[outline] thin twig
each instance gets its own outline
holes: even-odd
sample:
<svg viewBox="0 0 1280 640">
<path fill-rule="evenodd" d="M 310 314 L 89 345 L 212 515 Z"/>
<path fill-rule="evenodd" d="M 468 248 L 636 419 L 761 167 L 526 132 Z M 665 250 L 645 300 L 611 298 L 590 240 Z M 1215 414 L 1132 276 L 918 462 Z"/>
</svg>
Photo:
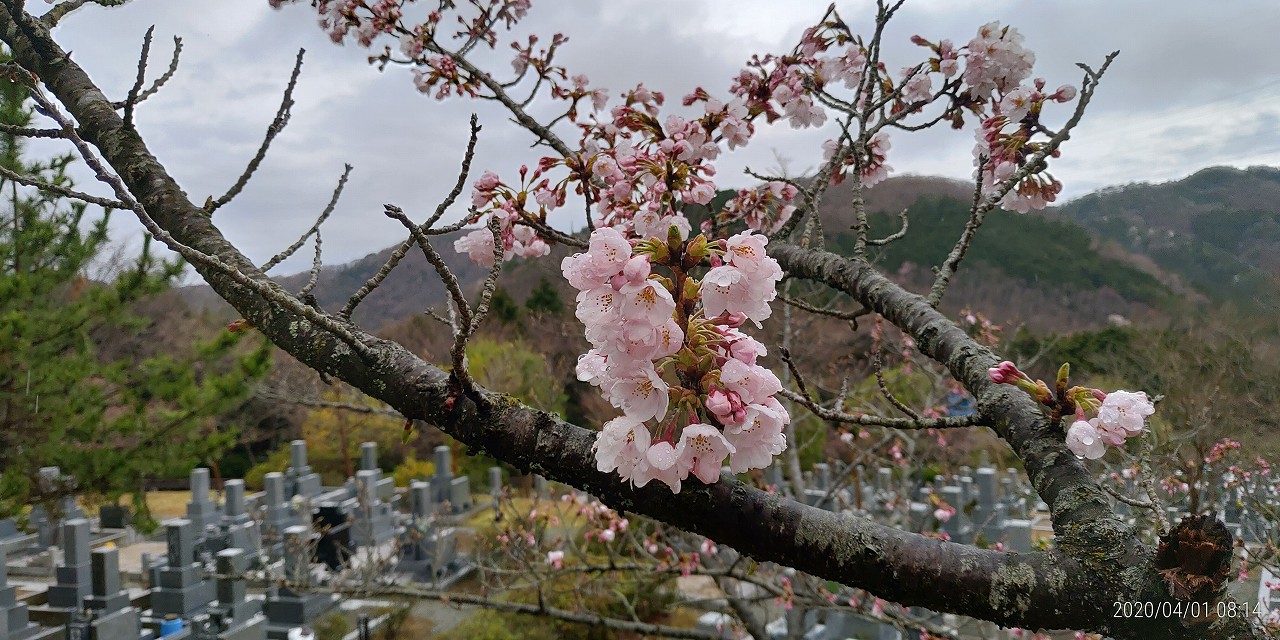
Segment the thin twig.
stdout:
<svg viewBox="0 0 1280 640">
<path fill-rule="evenodd" d="M 896 408 L 914 420 L 919 420 L 919 414 L 899 400 L 889 389 L 883 373 L 882 348 L 881 340 L 878 336 L 873 340 L 872 353 L 872 362 L 874 374 L 879 388 L 883 396 Z M 880 323 L 877 318 L 877 330 Z"/>
<path fill-rule="evenodd" d="M 318 283 L 322 265 L 322 237 L 320 229 L 316 227 L 315 234 L 315 248 L 312 266 L 309 273 L 309 279 L 307 283 L 299 292 L 298 296 L 304 300 L 315 287 Z"/>
<path fill-rule="evenodd" d="M 29 74 L 22 76 L 28 79 L 32 96 L 51 119 L 61 125 L 65 135 L 72 143 L 81 157 L 100 180 L 110 186 L 126 209 L 133 211 L 150 234 L 189 262 L 218 271 L 267 300 L 303 317 L 330 332 L 366 361 L 376 361 L 376 356 L 371 348 L 347 326 L 331 316 L 304 304 L 269 281 L 260 281 L 246 274 L 220 257 L 204 253 L 180 242 L 158 224 L 126 187 L 120 177 L 102 163 L 88 144 L 79 136 L 69 118 L 47 97 Z"/>
<path fill-rule="evenodd" d="M 909 227 L 909 220 L 908 209 L 903 209 L 899 216 L 902 224 L 900 229 L 896 232 L 880 239 L 868 239 L 866 243 L 870 246 L 883 246 L 905 237 Z"/>
<path fill-rule="evenodd" d="M 0 123 L 0 133 L 21 137 L 38 138 L 61 138 L 65 137 L 61 129 L 40 129 L 25 127 L 21 127 L 4 123 Z"/>
<path fill-rule="evenodd" d="M 211 199 L 204 206 L 205 211 L 211 216 L 216 210 L 229 202 L 242 191 L 264 158 L 274 138 L 284 129 L 288 122 L 291 114 L 291 108 L 294 104 L 292 95 L 299 77 L 306 49 L 299 49 L 289 81 L 284 92 L 280 106 L 274 119 L 267 129 L 263 140 L 255 156 L 251 159 L 242 175 L 221 198 Z"/>
<path fill-rule="evenodd" d="M 183 46 L 181 37 L 174 36 L 174 49 L 169 66 L 165 72 L 153 82 L 151 86 L 137 95 L 131 102 L 135 105 L 142 102 L 156 93 L 173 77 L 177 70 Z M 125 108 L 130 101 L 126 100 L 112 103 L 113 108 Z"/>
<path fill-rule="evenodd" d="M 131 88 L 123 106 L 124 110 L 123 117 L 125 128 L 133 128 L 133 112 L 137 102 L 139 93 L 145 80 L 145 74 L 155 27 L 153 24 L 145 33 L 142 47 L 137 67 L 137 75 L 134 84 Z"/>
<path fill-rule="evenodd" d="M 985 419 L 979 414 L 972 414 L 965 416 L 947 416 L 936 418 L 923 418 L 915 419 L 886 417 L 864 414 L 853 414 L 824 407 L 808 397 L 784 388 L 780 393 L 784 397 L 804 406 L 821 419 L 833 422 L 871 426 L 877 426 L 908 430 L 965 428 L 986 425 Z"/>
<path fill-rule="evenodd" d="M 1099 483 L 1103 490 L 1118 501 L 1133 507 L 1145 509 L 1152 509 L 1153 505 L 1151 502 L 1138 500 L 1121 494 L 1106 483 Z"/>
<path fill-rule="evenodd" d="M 349 164 L 345 164 L 343 173 L 340 177 L 331 197 L 330 201 L 314 223 L 298 240 L 269 260 L 260 269 L 265 273 L 289 257 L 301 247 L 312 234 L 318 235 L 320 227 L 333 212 L 340 198 L 353 167 Z"/>
<path fill-rule="evenodd" d="M 65 0 L 64 2 L 51 8 L 47 13 L 43 15 L 40 19 L 47 27 L 51 28 L 57 25 L 64 16 L 90 2 L 106 7 L 117 6 L 124 4 L 130 0 Z"/>
<path fill-rule="evenodd" d="M 848 311 L 832 309 L 826 309 L 815 306 L 796 298 L 782 294 L 778 294 L 777 298 L 787 304 L 811 313 L 818 314 L 849 321 L 856 321 L 857 318 L 870 314 L 871 310 L 865 307 L 855 311 Z"/>
<path fill-rule="evenodd" d="M 453 365 L 451 375 L 467 390 L 473 389 L 473 384 L 466 366 L 465 347 L 473 329 L 473 312 L 462 291 L 456 276 L 449 268 L 440 255 L 432 246 L 426 234 L 404 214 L 400 208 L 387 203 L 384 214 L 398 221 L 407 228 L 429 263 L 433 266 L 453 301 L 449 318 L 454 340 L 451 350 Z M 502 246 L 501 239 L 497 238 L 495 244 L 495 268 L 501 264 L 501 256 Z M 491 230 L 497 223 L 497 218 L 491 218 Z"/>
<path fill-rule="evenodd" d="M 0 165 L 0 176 L 20 184 L 37 188 L 42 191 L 53 193 L 68 198 L 83 201 L 112 209 L 129 209 L 128 205 L 122 201 L 99 197 L 50 183 L 45 182 L 32 177 L 19 174 Z M 65 134 L 60 132 L 60 137 L 65 137 Z"/>
<path fill-rule="evenodd" d="M 474 154 L 474 149 L 481 128 L 474 113 L 471 119 L 471 135 L 454 188 L 438 206 L 434 214 L 422 225 L 418 225 L 418 230 L 425 235 L 439 235 L 459 230 L 468 224 L 467 218 L 439 230 L 430 229 L 453 203 L 464 188 Z M 415 236 L 411 233 L 409 237 L 394 248 L 386 261 L 348 300 L 338 314 L 342 318 L 350 318 L 359 304 L 369 295 L 380 286 L 406 255 L 415 242 Z"/>
<path fill-rule="evenodd" d="M 447 209 L 451 207 L 463 190 L 470 171 L 479 134 L 482 128 L 478 123 L 478 116 L 473 113 L 470 119 L 470 133 L 468 142 L 457 180 L 453 188 L 437 207 L 433 214 L 421 227 L 424 231 L 430 229 L 443 215 Z"/>
<path fill-rule="evenodd" d="M 1148 506 L 1153 515 L 1153 519 L 1157 526 L 1158 532 L 1163 535 L 1170 531 L 1170 524 L 1165 517 L 1152 480 L 1150 461 L 1153 447 L 1149 436 L 1142 439 L 1141 453 L 1138 458 L 1139 474 L 1138 483 L 1147 495 L 1150 504 Z"/>
</svg>

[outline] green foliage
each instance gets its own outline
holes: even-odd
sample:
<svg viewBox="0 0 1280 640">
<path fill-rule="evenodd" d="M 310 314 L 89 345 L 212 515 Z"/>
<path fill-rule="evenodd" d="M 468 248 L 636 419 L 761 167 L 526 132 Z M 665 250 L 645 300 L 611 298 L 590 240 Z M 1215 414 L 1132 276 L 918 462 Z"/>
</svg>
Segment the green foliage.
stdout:
<svg viewBox="0 0 1280 640">
<path fill-rule="evenodd" d="M 566 309 L 558 291 L 547 278 L 543 277 L 531 292 L 524 305 L 531 313 L 560 317 Z"/>
<path fill-rule="evenodd" d="M 986 264 L 1025 282 L 1072 291 L 1111 287 L 1128 299 L 1161 306 L 1170 300 L 1170 292 L 1152 276 L 1121 262 L 1101 257 L 1092 247 L 1092 240 L 1086 230 L 1078 225 L 1037 216 L 995 211 L 988 216 L 966 255 L 966 261 Z M 909 234 L 880 250 L 876 259 L 888 270 L 894 270 L 908 260 L 935 266 L 943 261 L 960 235 L 968 218 L 968 204 L 949 198 L 921 198 L 910 209 L 912 223 Z M 879 211 L 869 217 L 873 236 L 880 237 L 896 231 L 901 224 L 895 215 Z M 851 252 L 855 240 L 852 234 L 843 234 L 835 240 L 842 250 Z"/>
<path fill-rule="evenodd" d="M 435 466 L 434 462 L 428 461 L 420 461 L 410 455 L 398 466 L 394 469 L 392 475 L 395 481 L 396 486 L 401 487 L 408 487 L 411 480 L 421 480 L 429 478 L 433 476 L 435 472 Z"/>
<path fill-rule="evenodd" d="M 267 459 L 251 467 L 243 476 L 246 489 L 252 491 L 264 491 L 264 475 L 273 472 L 284 472 L 290 463 L 290 451 L 287 445 L 271 452 Z"/>
<path fill-rule="evenodd" d="M 219 424 L 215 417 L 237 406 L 247 395 L 249 384 L 267 371 L 270 357 L 264 343 L 248 349 L 241 336 L 223 332 L 208 341 L 173 346 L 136 312 L 137 304 L 166 289 L 183 270 L 179 262 L 156 259 L 148 241 L 132 264 L 109 264 L 108 214 L 90 216 L 84 203 L 70 202 L 0 178 L 0 407 L 0 517 L 19 512 L 26 503 L 52 500 L 59 492 L 76 491 L 92 501 L 116 499 L 139 488 L 144 477 L 181 477 L 199 462 L 216 458 L 237 441 L 234 425 Z M 72 186 L 66 171 L 74 158 L 68 155 L 40 161 L 25 161 L 21 139 L 0 133 L 0 166 L 53 184 Z M 0 123 L 28 127 L 32 119 L 25 88 L 13 83 L 0 83 Z M 77 486 L 38 486 L 31 481 L 39 467 L 57 465 Z M 137 520 L 147 522 L 148 514 L 142 511 Z"/>
<path fill-rule="evenodd" d="M 489 311 L 489 317 L 505 325 L 511 325 L 517 323 L 519 319 L 520 310 L 518 305 L 506 290 L 500 286 L 495 288 L 490 300 Z"/>
<path fill-rule="evenodd" d="M 1160 267 L 1192 285 L 1215 302 L 1231 302 L 1246 308 L 1274 308 L 1279 294 L 1275 285 L 1275 247 L 1280 241 L 1280 214 L 1273 205 L 1280 186 L 1280 169 L 1258 165 L 1244 170 L 1227 167 L 1209 167 L 1179 181 L 1157 184 L 1133 184 L 1106 189 L 1077 199 L 1060 207 L 1061 214 L 1079 221 L 1097 236 L 1117 241 L 1128 250 L 1148 255 Z"/>
<path fill-rule="evenodd" d="M 537 352 L 522 340 L 501 341 L 480 336 L 467 345 L 468 364 L 471 375 L 480 385 L 490 389 L 500 389 L 521 402 L 538 409 L 563 415 L 569 400 L 562 383 L 543 354 Z M 470 477 L 473 488 L 487 484 L 487 469 L 493 466 L 502 466 L 510 475 L 516 473 L 513 468 L 485 455 L 464 448 L 463 455 L 454 458 L 458 474 Z"/>
<path fill-rule="evenodd" d="M 467 345 L 467 356 L 471 375 L 481 385 L 490 389 L 501 389 L 522 402 L 541 410 L 562 413 L 567 399 L 561 382 L 554 373 L 546 358 L 521 340 L 501 341 L 488 338 L 477 338 Z"/>
<path fill-rule="evenodd" d="M 548 628 L 547 621 L 543 619 L 485 609 L 476 612 L 451 630 L 434 636 L 440 640 L 555 640 L 554 630 Z M 520 629 L 519 635 L 513 630 Z"/>
<path fill-rule="evenodd" d="M 339 611 L 333 611 L 320 618 L 313 625 L 317 640 L 341 640 L 351 629 L 351 624 L 346 614 Z"/>
</svg>

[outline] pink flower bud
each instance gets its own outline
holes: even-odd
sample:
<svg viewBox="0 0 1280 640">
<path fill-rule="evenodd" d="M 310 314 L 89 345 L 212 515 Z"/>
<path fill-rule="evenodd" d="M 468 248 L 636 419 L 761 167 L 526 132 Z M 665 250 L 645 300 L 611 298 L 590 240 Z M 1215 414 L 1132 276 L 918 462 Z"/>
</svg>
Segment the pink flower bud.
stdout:
<svg viewBox="0 0 1280 640">
<path fill-rule="evenodd" d="M 707 397 L 705 404 L 707 409 L 719 418 L 730 415 L 733 411 L 729 397 L 726 393 L 718 389 L 714 389 Z"/>
<path fill-rule="evenodd" d="M 987 370 L 992 381 L 998 384 L 1011 384 L 1018 380 L 1026 377 L 1011 361 L 1003 361 L 993 368 Z"/>
<path fill-rule="evenodd" d="M 650 276 L 651 266 L 647 256 L 634 256 L 627 261 L 623 267 L 622 274 L 628 282 L 639 283 Z"/>
</svg>

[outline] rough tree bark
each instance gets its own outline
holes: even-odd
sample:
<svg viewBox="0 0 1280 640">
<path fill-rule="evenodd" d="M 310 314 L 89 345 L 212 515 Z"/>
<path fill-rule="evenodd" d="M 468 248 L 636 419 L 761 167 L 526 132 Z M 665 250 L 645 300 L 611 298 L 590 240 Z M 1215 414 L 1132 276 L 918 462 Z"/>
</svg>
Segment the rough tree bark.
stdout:
<svg viewBox="0 0 1280 640">
<path fill-rule="evenodd" d="M 1262 638 L 1262 633 L 1238 618 L 1189 625 L 1176 618 L 1134 619 L 1112 618 L 1115 601 L 1174 601 L 1154 565 L 1155 550 L 1134 541 L 1134 535 L 1111 511 L 1101 489 L 1069 452 L 1030 398 L 989 382 L 985 370 L 998 359 L 920 298 L 898 287 L 864 263 L 821 252 L 774 244 L 769 250 L 789 275 L 814 280 L 844 291 L 911 334 L 922 352 L 940 361 L 977 397 L 982 413 L 1022 459 L 1038 493 L 1051 507 L 1058 544 L 1051 552 L 1023 554 L 992 551 L 932 539 L 848 515 L 830 513 L 748 487 L 727 476 L 711 487 L 691 482 L 677 495 L 656 483 L 636 490 L 596 471 L 592 447 L 595 433 L 487 390 L 472 399 L 452 393 L 449 375 L 393 342 L 380 339 L 333 315 L 329 318 L 355 335 L 364 348 L 354 349 L 330 330 L 279 303 L 292 296 L 270 281 L 218 231 L 204 211 L 192 202 L 87 74 L 53 40 L 45 23 L 25 12 L 22 0 L 0 0 L 0 34 L 20 65 L 34 74 L 76 119 L 81 137 L 93 145 L 147 212 L 176 241 L 215 257 L 271 288 L 267 297 L 241 284 L 212 264 L 192 264 L 209 285 L 273 342 L 309 366 L 347 382 L 412 418 L 430 422 L 474 448 L 519 467 L 588 491 L 616 509 L 644 514 L 712 539 L 758 559 L 776 562 L 898 602 L 1029 628 L 1069 628 L 1099 631 L 1118 638 Z"/>
</svg>

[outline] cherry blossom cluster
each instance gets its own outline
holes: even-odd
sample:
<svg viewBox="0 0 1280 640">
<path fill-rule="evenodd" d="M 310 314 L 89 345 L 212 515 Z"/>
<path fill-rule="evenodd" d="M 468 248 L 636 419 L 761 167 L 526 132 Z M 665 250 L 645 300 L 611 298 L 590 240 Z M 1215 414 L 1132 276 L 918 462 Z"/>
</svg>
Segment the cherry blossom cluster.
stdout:
<svg viewBox="0 0 1280 640">
<path fill-rule="evenodd" d="M 499 220 L 499 235 L 503 243 L 504 261 L 516 256 L 529 258 L 546 256 L 550 251 L 550 245 L 528 224 L 529 219 L 545 223 L 547 212 L 564 202 L 548 186 L 548 179 L 537 182 L 543 172 L 536 170 L 530 175 L 528 167 L 522 166 L 519 173 L 522 184 L 520 188 L 509 187 L 494 172 L 486 172 L 474 184 L 472 196 L 472 208 L 478 212 L 475 217 L 486 213 Z M 474 263 L 487 267 L 494 266 L 495 235 L 486 228 L 472 231 L 455 241 L 454 248 L 460 253 L 466 253 Z M 526 210 L 531 193 L 533 202 L 537 207 L 536 213 L 530 213 Z"/>
<path fill-rule="evenodd" d="M 795 186 L 781 181 L 771 181 L 757 188 L 740 189 L 717 216 L 715 220 L 708 219 L 702 223 L 702 232 L 709 233 L 717 226 L 726 226 L 736 220 L 743 220 L 749 228 L 768 234 L 776 233 L 788 222 L 796 209 L 793 203 L 799 192 Z"/>
<path fill-rule="evenodd" d="M 1145 392 L 1113 391 L 1108 393 L 1097 389 L 1081 387 L 1066 387 L 1070 367 L 1062 365 L 1053 391 L 1042 380 L 1033 380 L 1008 360 L 988 370 L 989 377 L 994 383 L 1014 385 L 1025 391 L 1040 403 L 1053 409 L 1055 416 L 1074 416 L 1074 420 L 1066 431 L 1065 442 L 1069 449 L 1080 458 L 1097 459 L 1104 455 L 1108 447 L 1122 447 L 1128 439 L 1139 435 L 1144 431 L 1146 418 L 1154 413 L 1155 408 Z"/>
<path fill-rule="evenodd" d="M 1077 408 L 1076 419 L 1068 429 L 1065 443 L 1079 458 L 1098 459 L 1104 455 L 1107 446 L 1119 447 L 1124 445 L 1126 439 L 1140 435 L 1144 429 L 1146 417 L 1154 414 L 1154 406 L 1144 392 L 1130 392 L 1121 390 L 1106 393 L 1094 417 L 1088 418 L 1084 408 Z"/>
<path fill-rule="evenodd" d="M 734 473 L 765 467 L 787 446 L 781 430 L 791 417 L 774 396 L 783 388 L 776 375 L 756 362 L 767 351 L 763 345 L 738 329 L 745 322 L 766 320 L 782 273 L 775 260 L 765 254 L 766 237 L 747 232 L 711 244 L 703 235 L 685 242 L 678 227 L 671 226 L 665 242 L 657 236 L 631 242 L 616 227 L 602 227 L 592 234 L 587 252 L 566 258 L 561 265 L 567 281 L 578 290 L 576 313 L 593 348 L 577 363 L 578 378 L 594 385 L 623 414 L 605 424 L 595 445 L 598 470 L 617 474 L 637 487 L 658 479 L 677 493 L 690 474 L 709 484 L 718 481 L 725 460 Z M 688 273 L 703 263 L 710 267 L 699 282 Z M 669 268 L 672 279 L 653 273 L 655 265 Z"/>
</svg>

